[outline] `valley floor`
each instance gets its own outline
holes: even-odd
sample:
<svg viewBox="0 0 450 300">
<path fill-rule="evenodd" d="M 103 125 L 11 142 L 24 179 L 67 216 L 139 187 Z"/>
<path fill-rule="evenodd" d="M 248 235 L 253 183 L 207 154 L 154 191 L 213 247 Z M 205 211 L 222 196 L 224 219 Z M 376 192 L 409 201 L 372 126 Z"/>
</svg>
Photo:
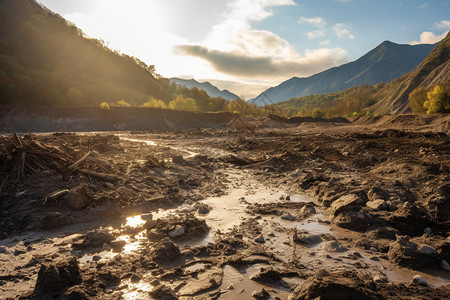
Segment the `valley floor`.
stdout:
<svg viewBox="0 0 450 300">
<path fill-rule="evenodd" d="M 240 125 L 232 129 L 194 129 L 190 130 L 93 133 L 58 133 L 0 137 L 1 161 L 0 218 L 0 292 L 2 298 L 41 299 L 45 298 L 82 299 L 314 299 L 320 296 L 324 299 L 442 299 L 450 297 L 450 141 L 444 121 L 435 126 L 424 124 L 398 126 L 394 129 L 377 126 L 381 120 L 360 120 L 352 124 L 312 122 L 267 128 Z"/>
</svg>

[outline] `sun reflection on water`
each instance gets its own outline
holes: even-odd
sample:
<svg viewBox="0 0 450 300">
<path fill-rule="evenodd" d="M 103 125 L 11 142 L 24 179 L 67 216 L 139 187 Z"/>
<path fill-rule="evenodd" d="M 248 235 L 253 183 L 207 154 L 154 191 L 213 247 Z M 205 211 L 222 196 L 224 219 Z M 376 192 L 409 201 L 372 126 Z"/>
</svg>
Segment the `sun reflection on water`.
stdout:
<svg viewBox="0 0 450 300">
<path fill-rule="evenodd" d="M 147 222 L 141 218 L 141 215 L 137 215 L 135 216 L 131 216 L 126 219 L 127 221 L 125 225 L 125 226 L 129 226 L 135 228 L 143 225 Z"/>
</svg>

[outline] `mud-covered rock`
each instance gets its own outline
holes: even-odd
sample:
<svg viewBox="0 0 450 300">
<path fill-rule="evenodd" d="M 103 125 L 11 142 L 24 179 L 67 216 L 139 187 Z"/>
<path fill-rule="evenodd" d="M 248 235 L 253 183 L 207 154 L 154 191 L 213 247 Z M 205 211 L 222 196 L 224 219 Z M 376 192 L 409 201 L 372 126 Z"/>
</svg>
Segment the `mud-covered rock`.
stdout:
<svg viewBox="0 0 450 300">
<path fill-rule="evenodd" d="M 58 293 L 62 294 L 61 291 L 70 287 L 80 284 L 82 281 L 81 274 L 77 259 L 73 257 L 69 259 L 53 263 L 48 264 L 46 263 L 42 264 L 39 270 L 38 275 L 37 281 L 35 286 L 34 293 L 37 295 L 58 294 Z"/>
<path fill-rule="evenodd" d="M 362 279 L 359 274 L 353 271 L 349 271 L 340 273 L 332 274 L 324 270 L 320 270 L 315 276 L 310 277 L 301 285 L 297 287 L 289 298 L 291 300 L 304 300 L 311 299 L 334 300 L 346 300 L 350 299 L 367 300 L 380 300 L 385 298 L 380 296 L 373 290 L 374 286 L 368 282 L 372 282 L 371 278 L 366 279 Z"/>
<path fill-rule="evenodd" d="M 360 208 L 363 201 L 358 195 L 354 194 L 349 194 L 344 196 L 343 196 L 338 199 L 331 204 L 330 208 L 330 212 L 331 216 L 336 216 L 340 213 L 345 211 L 354 210 Z"/>
<path fill-rule="evenodd" d="M 388 257 L 392 262 L 402 266 L 414 269 L 421 269 L 429 267 L 434 265 L 439 266 L 441 259 L 441 257 L 435 249 L 429 246 L 425 245 L 419 245 L 413 242 L 411 242 L 407 236 L 397 236 L 397 240 L 389 244 L 389 248 Z"/>
<path fill-rule="evenodd" d="M 161 263 L 173 261 L 182 257 L 181 251 L 180 251 L 179 247 L 174 244 L 170 239 L 171 238 L 166 237 L 161 240 L 155 247 L 151 254 L 151 258 L 155 261 L 159 263 Z"/>
<path fill-rule="evenodd" d="M 64 217 L 61 213 L 57 212 L 47 212 L 41 221 L 41 228 L 43 229 L 47 229 L 47 230 L 59 228 L 63 226 L 65 222 L 65 218 Z"/>
<path fill-rule="evenodd" d="M 89 232 L 82 237 L 82 241 L 80 242 L 73 242 L 72 247 L 76 249 L 81 249 L 98 248 L 102 247 L 105 243 L 108 244 L 112 241 L 116 239 L 115 238 L 111 233 L 105 231 L 95 230 Z"/>
<path fill-rule="evenodd" d="M 351 210 L 347 210 L 343 211 L 337 215 L 332 218 L 333 223 L 340 227 L 352 230 L 356 230 L 359 231 L 364 230 L 370 225 L 373 220 L 370 214 L 368 214 L 365 210 L 361 209 L 357 211 Z"/>
<path fill-rule="evenodd" d="M 157 285 L 153 290 L 149 292 L 149 295 L 156 299 L 165 300 L 177 300 L 178 298 L 174 292 L 169 286 L 163 285 Z"/>
<path fill-rule="evenodd" d="M 64 196 L 66 202 L 69 207 L 75 210 L 79 210 L 83 209 L 87 207 L 89 203 L 89 200 L 87 194 L 87 186 L 88 185 L 84 184 L 70 190 L 67 195 Z"/>
<path fill-rule="evenodd" d="M 413 204 L 407 202 L 392 214 L 391 214 L 387 221 L 392 224 L 392 226 L 398 229 L 402 234 L 413 235 L 419 235 L 423 233 L 424 228 L 430 227 L 432 223 L 430 217 L 427 212 L 423 207 Z"/>
<path fill-rule="evenodd" d="M 205 220 L 200 219 L 196 218 L 193 214 L 181 214 L 179 215 L 169 215 L 168 217 L 155 220 L 148 221 L 144 226 L 145 229 L 147 229 L 147 236 L 149 240 L 158 240 L 165 237 L 169 236 L 173 238 L 182 239 L 198 238 L 206 234 L 210 230 L 206 224 Z"/>
</svg>

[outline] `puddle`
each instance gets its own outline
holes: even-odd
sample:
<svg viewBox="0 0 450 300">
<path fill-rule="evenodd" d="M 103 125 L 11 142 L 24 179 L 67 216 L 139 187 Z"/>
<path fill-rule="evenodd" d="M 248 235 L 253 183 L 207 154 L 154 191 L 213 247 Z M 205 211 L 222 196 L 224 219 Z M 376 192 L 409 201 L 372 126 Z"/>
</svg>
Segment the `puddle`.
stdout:
<svg viewBox="0 0 450 300">
<path fill-rule="evenodd" d="M 135 139 L 124 137 L 122 135 L 118 135 L 121 140 L 124 140 L 134 142 L 144 143 L 149 146 L 157 146 L 158 144 L 154 141 L 147 140 Z"/>
</svg>

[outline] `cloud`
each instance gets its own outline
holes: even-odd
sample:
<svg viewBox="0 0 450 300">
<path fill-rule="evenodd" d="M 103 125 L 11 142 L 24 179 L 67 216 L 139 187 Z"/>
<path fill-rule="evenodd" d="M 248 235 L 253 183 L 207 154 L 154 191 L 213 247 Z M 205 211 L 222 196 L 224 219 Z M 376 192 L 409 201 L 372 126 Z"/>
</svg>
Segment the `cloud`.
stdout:
<svg viewBox="0 0 450 300">
<path fill-rule="evenodd" d="M 443 20 L 439 22 L 434 24 L 434 28 L 439 29 L 450 29 L 450 21 L 448 20 Z"/>
<path fill-rule="evenodd" d="M 432 32 L 424 32 L 422 33 L 421 33 L 419 41 L 414 41 L 410 42 L 411 45 L 424 44 L 434 44 L 442 40 L 447 35 L 447 31 L 442 34 L 437 36 Z"/>
<path fill-rule="evenodd" d="M 430 3 L 428 2 L 426 2 L 422 4 L 418 6 L 416 7 L 418 8 L 427 8 Z"/>
<path fill-rule="evenodd" d="M 316 30 L 314 31 L 308 32 L 307 35 L 309 38 L 316 38 L 320 37 L 325 36 L 325 31 L 323 30 Z"/>
<path fill-rule="evenodd" d="M 177 47 L 177 52 L 204 59 L 210 63 L 215 70 L 234 76 L 250 78 L 255 77 L 259 77 L 272 78 L 278 74 L 284 77 L 296 75 L 299 76 L 307 76 L 313 74 L 330 67 L 345 62 L 346 51 L 340 48 L 307 50 L 305 56 L 294 59 L 278 59 L 268 56 L 261 56 L 259 57 L 239 54 L 232 52 L 219 51 L 196 45 L 183 45 Z"/>
<path fill-rule="evenodd" d="M 325 27 L 327 23 L 324 18 L 320 17 L 306 18 L 308 17 L 300 17 L 298 21 L 298 23 L 307 23 L 315 26 L 321 28 L 325 28 Z"/>
<path fill-rule="evenodd" d="M 343 23 L 336 23 L 336 24 L 333 28 L 333 29 L 340 39 L 341 38 L 345 37 L 349 39 L 354 39 L 354 36 L 351 34 L 349 28 L 348 30 L 348 26 Z"/>
</svg>

